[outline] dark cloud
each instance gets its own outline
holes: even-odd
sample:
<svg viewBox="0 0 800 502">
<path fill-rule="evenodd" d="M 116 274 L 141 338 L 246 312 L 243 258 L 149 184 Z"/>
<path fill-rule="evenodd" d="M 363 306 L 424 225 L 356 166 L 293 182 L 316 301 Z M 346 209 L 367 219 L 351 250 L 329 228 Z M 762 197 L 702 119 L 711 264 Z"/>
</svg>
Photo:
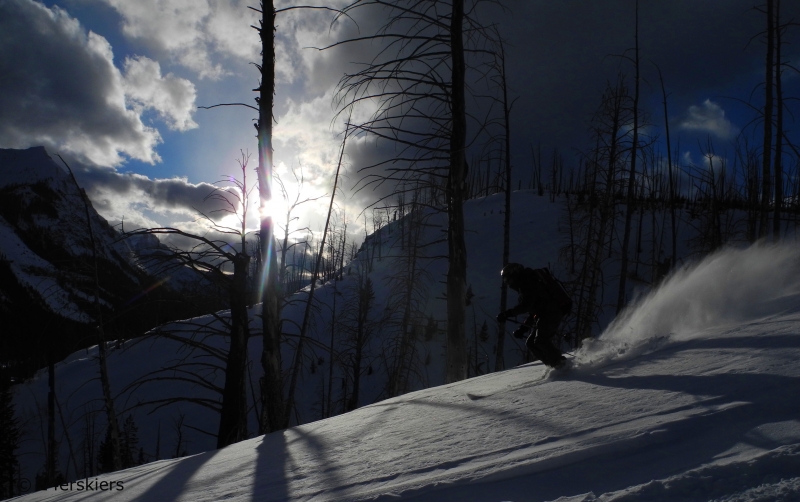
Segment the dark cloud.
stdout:
<svg viewBox="0 0 800 502">
<path fill-rule="evenodd" d="M 30 0 L 4 0 L 0 5 L 0 141 L 4 147 L 20 148 L 35 145 L 58 147 L 92 163 L 111 165 L 121 162 L 120 153 L 150 163 L 159 160 L 154 148 L 160 141 L 159 132 L 143 124 L 138 114 L 126 108 L 122 79 L 119 72 L 114 66 L 111 48 L 105 39 L 82 28 L 79 22 L 57 7 L 51 9 Z"/>
<path fill-rule="evenodd" d="M 121 173 L 112 169 L 85 165 L 72 166 L 80 183 L 85 187 L 96 209 L 108 219 L 118 221 L 123 215 L 127 221 L 134 219 L 135 223 L 144 226 L 152 226 L 153 222 L 148 220 L 158 219 L 157 214 L 172 213 L 180 213 L 192 219 L 200 212 L 217 221 L 229 213 L 219 210 L 228 208 L 221 200 L 207 197 L 214 191 L 224 195 L 220 188 L 224 189 L 227 183 L 219 186 L 208 183 L 193 184 L 182 178 L 160 179 L 152 179 L 142 175 L 131 173 Z M 229 200 L 235 202 L 235 197 L 229 196 Z M 165 221 L 156 221 L 160 224 L 169 224 Z M 176 219 L 174 214 L 169 219 Z"/>
<path fill-rule="evenodd" d="M 632 87 L 633 65 L 614 56 L 634 47 L 634 2 L 630 0 L 611 0 L 600 2 L 570 0 L 555 2 L 536 0 L 509 2 L 509 13 L 498 17 L 503 35 L 508 39 L 508 71 L 512 94 L 519 97 L 513 113 L 515 156 L 518 164 L 529 163 L 528 145 L 540 143 L 547 148 L 559 147 L 565 151 L 575 148 L 584 148 L 588 139 L 588 121 L 596 108 L 606 82 L 621 71 L 627 74 Z M 671 0 L 667 2 L 639 2 L 640 55 L 642 62 L 642 104 L 645 111 L 649 110 L 655 123 L 662 122 L 661 91 L 656 64 L 661 68 L 668 93 L 672 120 L 685 120 L 690 116 L 689 106 L 700 106 L 709 98 L 725 110 L 741 106 L 726 95 L 747 101 L 755 85 L 763 79 L 764 45 L 755 36 L 765 28 L 765 17 L 751 8 L 756 4 L 750 0 L 705 1 Z M 784 20 L 800 17 L 800 2 L 782 2 Z M 797 54 L 797 49 L 788 44 L 788 49 Z"/>
<path fill-rule="evenodd" d="M 598 105 L 606 83 L 623 71 L 632 87 L 633 66 L 618 55 L 633 56 L 635 3 L 631 0 L 611 0 L 600 2 L 580 0 L 548 1 L 542 0 L 506 1 L 507 11 L 485 10 L 487 22 L 496 22 L 507 43 L 507 68 L 510 95 L 517 98 L 512 116 L 512 146 L 515 165 L 528 166 L 530 159 L 530 145 L 541 144 L 546 152 L 556 147 L 567 153 L 584 149 L 589 142 L 589 122 Z M 661 69 L 669 94 L 670 115 L 675 124 L 700 124 L 698 112 L 705 112 L 703 127 L 675 129 L 674 133 L 689 136 L 711 132 L 719 138 L 727 139 L 753 117 L 753 113 L 736 100 L 750 100 L 750 92 L 763 78 L 764 45 L 757 35 L 765 28 L 765 16 L 753 9 L 753 0 L 729 0 L 721 1 L 672 0 L 668 2 L 640 2 L 639 25 L 642 107 L 656 127 L 662 122 L 661 91 L 656 64 Z M 325 58 L 315 59 L 310 66 L 307 87 L 311 91 L 334 82 L 357 61 L 369 61 L 380 48 L 375 44 L 363 44 L 328 50 Z M 333 33 L 336 37 L 371 34 L 386 21 L 385 9 L 359 10 L 358 32 L 350 21 L 341 21 Z M 790 29 L 786 35 L 785 58 L 791 60 L 797 56 L 797 30 Z M 800 18 L 800 2 L 783 2 L 783 20 Z M 717 106 L 712 111 L 704 103 L 710 99 Z M 728 122 L 716 121 L 707 114 L 712 113 Z M 357 166 L 360 158 L 354 151 L 353 162 Z M 760 101 L 757 93 L 752 102 L 757 105 Z M 795 81 L 793 92 L 799 90 Z"/>
</svg>

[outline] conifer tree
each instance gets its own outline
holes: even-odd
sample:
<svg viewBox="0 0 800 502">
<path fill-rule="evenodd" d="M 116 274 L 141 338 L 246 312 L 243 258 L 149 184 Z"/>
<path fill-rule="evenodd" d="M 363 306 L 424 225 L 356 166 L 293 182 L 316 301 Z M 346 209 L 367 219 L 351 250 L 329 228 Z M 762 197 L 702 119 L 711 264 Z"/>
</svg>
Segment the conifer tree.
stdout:
<svg viewBox="0 0 800 502">
<path fill-rule="evenodd" d="M 18 463 L 15 450 L 19 447 L 19 430 L 14 411 L 14 407 L 10 390 L 10 382 L 4 374 L 0 374 L 0 499 L 10 498 L 16 495 L 16 471 Z"/>
</svg>

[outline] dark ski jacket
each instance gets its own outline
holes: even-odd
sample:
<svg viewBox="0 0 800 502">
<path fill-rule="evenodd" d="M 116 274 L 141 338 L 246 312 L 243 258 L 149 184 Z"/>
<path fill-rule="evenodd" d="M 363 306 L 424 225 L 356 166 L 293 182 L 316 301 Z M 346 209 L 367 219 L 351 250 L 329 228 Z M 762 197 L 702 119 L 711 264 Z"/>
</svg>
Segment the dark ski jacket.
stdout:
<svg viewBox="0 0 800 502">
<path fill-rule="evenodd" d="M 518 305 L 506 311 L 506 315 L 510 317 L 526 313 L 540 317 L 548 316 L 561 315 L 565 314 L 546 286 L 539 281 L 531 268 L 526 267 L 522 273 L 518 283 L 517 288 L 511 288 L 519 293 Z"/>
</svg>

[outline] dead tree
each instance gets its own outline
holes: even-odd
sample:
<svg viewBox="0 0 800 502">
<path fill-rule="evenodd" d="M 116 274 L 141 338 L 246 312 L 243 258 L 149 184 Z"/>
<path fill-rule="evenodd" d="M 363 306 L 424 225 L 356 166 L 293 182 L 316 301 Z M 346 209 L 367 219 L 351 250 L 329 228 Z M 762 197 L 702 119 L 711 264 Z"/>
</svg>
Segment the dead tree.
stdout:
<svg viewBox="0 0 800 502">
<path fill-rule="evenodd" d="M 775 60 L 774 69 L 776 104 L 775 157 L 774 161 L 775 185 L 775 197 L 773 219 L 773 237 L 776 242 L 780 239 L 781 229 L 781 212 L 783 204 L 783 175 L 782 160 L 783 138 L 783 115 L 784 109 L 782 82 L 782 37 L 785 26 L 781 26 L 780 15 L 780 0 L 775 0 L 775 20 L 774 24 L 775 40 Z"/>
<path fill-rule="evenodd" d="M 660 68 L 657 67 L 662 91 L 664 113 L 667 155 L 669 183 L 669 202 L 671 226 L 671 242 L 672 246 L 671 261 L 671 266 L 675 266 L 677 262 L 677 238 L 676 215 L 676 200 L 675 181 L 673 173 L 673 168 L 671 146 L 669 127 L 669 120 L 667 104 L 667 94 L 665 89 L 664 80 Z"/>
<path fill-rule="evenodd" d="M 386 172 L 367 174 L 362 179 L 362 187 L 416 179 L 444 181 L 448 219 L 448 267 L 446 289 L 448 323 L 446 381 L 451 382 L 467 378 L 467 344 L 465 331 L 466 249 L 464 238 L 463 203 L 466 197 L 467 174 L 465 157 L 467 124 L 465 92 L 466 50 L 466 46 L 482 35 L 475 10 L 471 8 L 466 16 L 464 0 L 437 1 L 431 0 L 356 0 L 342 10 L 347 14 L 366 7 L 382 8 L 388 21 L 377 33 L 340 42 L 329 47 L 358 42 L 372 42 L 383 44 L 378 55 L 361 70 L 344 76 L 340 82 L 337 103 L 343 110 L 364 102 L 378 103 L 378 111 L 364 122 L 355 125 L 357 131 L 393 142 L 401 151 L 391 159 L 364 167 L 362 171 L 383 168 Z M 437 200 L 433 189 L 431 199 Z"/>
<path fill-rule="evenodd" d="M 302 360 L 304 343 L 307 333 L 316 284 L 319 275 L 321 262 L 324 252 L 327 235 L 337 189 L 342 162 L 348 135 L 350 132 L 350 123 L 348 122 L 343 137 L 342 144 L 335 174 L 334 179 L 329 207 L 314 270 L 311 279 L 311 286 L 307 298 L 306 305 L 295 354 L 284 417 L 282 428 L 288 427 L 294 403 L 294 396 Z"/>
<path fill-rule="evenodd" d="M 616 199 L 623 156 L 623 142 L 626 135 L 625 126 L 631 119 L 631 111 L 627 104 L 630 97 L 624 82 L 624 76 L 620 75 L 614 85 L 608 84 L 593 120 L 592 131 L 595 141 L 595 147 L 586 158 L 586 177 L 588 184 L 588 199 L 579 205 L 577 198 L 569 203 L 577 205 L 570 211 L 578 221 L 574 225 L 577 236 L 574 240 L 578 249 L 568 249 L 569 258 L 581 264 L 574 281 L 573 294 L 576 305 L 573 330 L 576 345 L 592 334 L 592 328 L 603 308 L 601 294 L 605 281 L 603 274 L 605 260 L 610 256 L 613 243 L 612 236 L 616 213 Z"/>
<path fill-rule="evenodd" d="M 248 438 L 247 423 L 247 345 L 250 334 L 249 328 L 247 280 L 250 258 L 247 252 L 247 214 L 252 188 L 247 185 L 247 165 L 250 155 L 243 153 L 239 163 L 242 173 L 242 179 L 227 178 L 234 184 L 230 189 L 216 189 L 205 197 L 222 203 L 222 208 L 215 211 L 228 213 L 239 217 L 239 227 L 230 227 L 217 223 L 209 216 L 201 213 L 200 218 L 210 224 L 210 229 L 223 236 L 233 235 L 240 245 L 238 251 L 225 240 L 193 234 L 176 228 L 164 227 L 138 230 L 127 233 L 126 236 L 149 234 L 154 235 L 177 235 L 192 241 L 196 244 L 188 250 L 173 249 L 167 257 L 202 274 L 228 293 L 231 320 L 227 324 L 230 341 L 228 353 L 225 357 L 225 382 L 222 392 L 219 427 L 217 435 L 217 447 L 220 448 Z M 165 256 L 154 256 L 153 259 L 163 260 Z"/>
<path fill-rule="evenodd" d="M 354 347 L 354 353 L 352 363 L 352 374 L 353 382 L 352 393 L 346 404 L 346 410 L 350 411 L 359 407 L 360 387 L 365 347 L 372 332 L 370 320 L 370 316 L 375 297 L 372 281 L 365 273 L 359 280 L 354 296 L 356 303 L 356 307 L 348 310 L 355 318 L 355 330 L 353 339 Z"/>
<path fill-rule="evenodd" d="M 767 19 L 766 38 L 765 84 L 764 83 L 765 101 L 763 111 L 763 125 L 764 129 L 762 151 L 762 178 L 761 213 L 758 236 L 762 238 L 767 237 L 769 230 L 768 225 L 770 202 L 772 194 L 771 179 L 771 163 L 773 124 L 773 110 L 774 44 L 774 0 L 766 0 L 766 15 Z"/>
<path fill-rule="evenodd" d="M 287 261 L 288 255 L 295 247 L 303 245 L 304 241 L 298 240 L 290 243 L 293 234 L 298 233 L 310 233 L 309 227 L 290 229 L 292 222 L 299 218 L 291 215 L 303 204 L 316 201 L 322 198 L 323 196 L 301 199 L 305 181 L 304 175 L 301 167 L 298 172 L 293 167 L 291 171 L 298 188 L 293 200 L 290 200 L 290 195 L 282 179 L 276 173 L 274 178 L 280 189 L 283 198 L 287 204 L 285 219 L 285 223 L 282 229 L 284 233 L 280 248 L 281 260 L 278 273 L 280 288 L 279 295 L 282 303 L 286 296 L 295 291 L 287 291 L 289 281 L 287 277 L 289 265 Z"/>
<path fill-rule="evenodd" d="M 79 186 L 69 165 L 59 156 L 66 166 L 75 185 L 81 195 L 82 201 L 84 206 L 93 259 L 94 303 L 96 314 L 98 341 L 98 357 L 101 385 L 110 434 L 113 470 L 118 470 L 121 466 L 121 458 L 118 426 L 108 371 L 103 313 L 101 308 L 99 279 L 98 275 L 97 250 L 91 220 L 89 208 L 90 203 L 86 194 Z M 52 476 L 55 476 L 54 465 L 48 462 L 48 482 L 53 482 Z M 55 441 L 51 440 L 51 448 Z M 55 399 L 54 393 L 51 399 Z M 53 375 L 53 369 L 50 374 Z"/>
<path fill-rule="evenodd" d="M 404 216 L 402 223 L 409 228 L 400 238 L 405 240 L 405 244 L 400 247 L 400 256 L 393 256 L 394 271 L 385 279 L 389 294 L 386 324 L 383 331 L 392 330 L 397 336 L 387 338 L 390 354 L 395 356 L 389 360 L 388 369 L 389 375 L 387 394 L 392 397 L 408 392 L 415 369 L 415 348 L 417 327 L 423 315 L 428 295 L 427 285 L 430 279 L 425 264 L 430 261 L 425 252 L 426 243 L 421 240 L 428 225 L 427 219 L 434 212 L 428 211 L 419 203 L 422 189 L 414 190 L 409 212 Z"/>
<path fill-rule="evenodd" d="M 636 166 L 638 154 L 639 114 L 640 63 L 639 54 L 639 39 L 638 0 L 636 4 L 635 35 L 635 46 L 633 62 L 635 69 L 634 85 L 633 108 L 632 140 L 630 160 L 630 165 L 626 201 L 626 212 L 622 245 L 617 304 L 616 309 L 618 315 L 626 304 L 626 284 L 628 272 L 629 247 L 631 228 L 631 221 L 635 205 L 634 193 L 636 181 Z"/>
</svg>

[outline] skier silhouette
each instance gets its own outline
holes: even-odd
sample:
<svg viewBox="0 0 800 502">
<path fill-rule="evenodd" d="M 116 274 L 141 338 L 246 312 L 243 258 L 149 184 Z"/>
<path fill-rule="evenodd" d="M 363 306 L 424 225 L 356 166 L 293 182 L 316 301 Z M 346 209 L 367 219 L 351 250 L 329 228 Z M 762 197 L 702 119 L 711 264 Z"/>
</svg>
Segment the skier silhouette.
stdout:
<svg viewBox="0 0 800 502">
<path fill-rule="evenodd" d="M 501 270 L 502 279 L 510 288 L 519 293 L 518 305 L 500 313 L 497 317 L 498 323 L 527 312 L 528 318 L 511 334 L 517 338 L 523 338 L 528 331 L 532 331 L 525 343 L 535 358 L 541 360 L 546 366 L 560 368 L 566 360 L 557 345 L 557 329 L 561 321 L 571 310 L 571 300 L 558 281 L 553 278 L 548 269 L 530 269 L 518 263 L 510 263 Z"/>
</svg>

